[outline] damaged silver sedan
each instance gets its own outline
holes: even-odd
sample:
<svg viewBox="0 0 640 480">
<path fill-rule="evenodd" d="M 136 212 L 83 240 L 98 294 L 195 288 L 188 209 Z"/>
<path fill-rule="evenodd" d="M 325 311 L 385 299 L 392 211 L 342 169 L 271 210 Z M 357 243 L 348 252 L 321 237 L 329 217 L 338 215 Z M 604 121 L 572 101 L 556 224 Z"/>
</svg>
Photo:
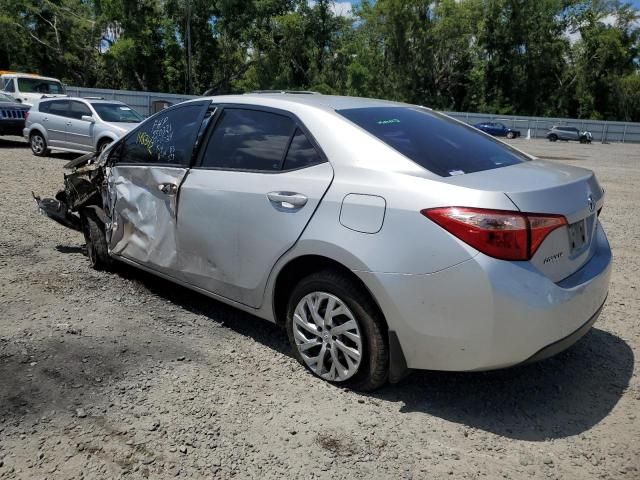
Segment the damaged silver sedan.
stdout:
<svg viewBox="0 0 640 480">
<path fill-rule="evenodd" d="M 52 199 L 36 199 L 42 212 L 63 225 L 84 233 L 90 262 L 96 269 L 112 269 L 117 261 L 133 265 L 285 327 L 296 358 L 313 374 L 331 382 L 367 391 L 400 379 L 411 368 L 458 371 L 495 369 L 546 358 L 570 346 L 587 333 L 599 315 L 607 295 L 612 256 L 599 219 L 605 196 L 592 171 L 535 159 L 479 131 L 429 109 L 399 103 L 304 93 L 282 94 L 265 93 L 192 100 L 157 113 L 97 156 L 87 155 L 69 163 L 64 189 Z"/>
</svg>

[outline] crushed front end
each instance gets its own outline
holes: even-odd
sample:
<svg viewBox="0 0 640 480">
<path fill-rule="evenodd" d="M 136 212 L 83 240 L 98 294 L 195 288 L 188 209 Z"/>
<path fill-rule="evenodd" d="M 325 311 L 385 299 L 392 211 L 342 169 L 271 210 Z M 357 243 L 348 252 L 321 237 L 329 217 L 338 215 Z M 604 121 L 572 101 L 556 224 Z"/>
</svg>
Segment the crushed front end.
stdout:
<svg viewBox="0 0 640 480">
<path fill-rule="evenodd" d="M 64 174 L 64 188 L 57 193 L 54 198 L 42 198 L 33 194 L 39 211 L 49 218 L 66 227 L 83 233 L 83 225 L 81 212 L 85 209 L 93 210 L 104 223 L 106 219 L 103 208 L 104 166 L 98 161 L 98 154 L 92 153 L 78 158 L 66 164 L 64 168 L 72 171 Z"/>
</svg>

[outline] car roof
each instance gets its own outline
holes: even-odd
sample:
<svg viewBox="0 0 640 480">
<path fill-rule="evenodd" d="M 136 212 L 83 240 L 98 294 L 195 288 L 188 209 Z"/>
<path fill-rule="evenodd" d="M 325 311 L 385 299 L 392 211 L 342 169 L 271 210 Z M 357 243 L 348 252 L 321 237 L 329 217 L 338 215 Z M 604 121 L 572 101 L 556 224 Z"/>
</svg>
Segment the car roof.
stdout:
<svg viewBox="0 0 640 480">
<path fill-rule="evenodd" d="M 45 97 L 39 100 L 39 102 L 52 101 L 70 101 L 68 100 L 81 101 L 86 103 L 97 104 L 118 104 L 127 105 L 122 102 L 117 100 L 102 99 L 98 99 L 78 97 L 70 97 L 67 96 L 63 97 Z"/>
<path fill-rule="evenodd" d="M 238 95 L 226 95 L 207 97 L 202 97 L 215 103 L 232 103 L 264 106 L 278 108 L 286 108 L 294 106 L 302 106 L 311 107 L 327 111 L 372 107 L 384 107 L 401 106 L 405 107 L 409 104 L 384 100 L 356 97 L 326 95 L 311 93 L 279 93 L 253 93 Z M 193 100 L 195 101 L 202 100 L 202 98 Z"/>
<path fill-rule="evenodd" d="M 94 104 L 119 104 L 126 105 L 125 103 L 117 100 L 105 99 L 92 98 L 70 97 L 71 99 L 76 100 L 83 100 L 89 103 Z"/>
<path fill-rule="evenodd" d="M 2 77 L 13 78 L 30 78 L 44 80 L 54 81 L 62 83 L 59 79 L 53 77 L 49 77 L 41 76 L 36 74 L 20 73 L 6 73 L 8 74 L 3 74 Z"/>
</svg>

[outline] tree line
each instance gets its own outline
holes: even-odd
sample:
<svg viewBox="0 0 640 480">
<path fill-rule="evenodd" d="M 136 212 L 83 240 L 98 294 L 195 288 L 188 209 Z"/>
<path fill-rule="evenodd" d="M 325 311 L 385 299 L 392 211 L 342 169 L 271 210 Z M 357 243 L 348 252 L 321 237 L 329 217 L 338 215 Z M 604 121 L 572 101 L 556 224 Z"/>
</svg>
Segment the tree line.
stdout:
<svg viewBox="0 0 640 480">
<path fill-rule="evenodd" d="M 200 94 L 208 90 L 219 94 L 271 89 L 299 89 L 339 94 L 385 98 L 430 106 L 442 110 L 640 121 L 640 15 L 632 5 L 613 0 L 363 0 L 347 15 L 336 13 L 336 4 L 331 0 L 0 0 L 0 68 L 46 74 L 77 86 Z"/>
</svg>

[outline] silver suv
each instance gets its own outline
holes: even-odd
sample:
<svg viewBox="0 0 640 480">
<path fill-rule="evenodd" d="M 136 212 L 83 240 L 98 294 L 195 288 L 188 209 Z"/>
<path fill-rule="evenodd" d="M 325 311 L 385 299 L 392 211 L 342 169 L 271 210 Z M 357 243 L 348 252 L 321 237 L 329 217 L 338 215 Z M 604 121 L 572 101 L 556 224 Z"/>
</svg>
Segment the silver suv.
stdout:
<svg viewBox="0 0 640 480">
<path fill-rule="evenodd" d="M 569 140 L 578 141 L 581 143 L 591 143 L 593 137 L 591 133 L 587 131 L 580 131 L 577 127 L 561 126 L 553 126 L 547 134 L 547 138 L 552 142 L 554 142 L 558 140 L 569 141 Z"/>
<path fill-rule="evenodd" d="M 121 102 L 111 100 L 74 98 L 43 99 L 33 105 L 29 112 L 23 132 L 24 137 L 29 143 L 34 155 L 39 156 L 47 155 L 51 149 L 82 153 L 99 152 L 112 142 L 120 138 L 142 121 L 143 117 L 130 107 Z"/>
</svg>

